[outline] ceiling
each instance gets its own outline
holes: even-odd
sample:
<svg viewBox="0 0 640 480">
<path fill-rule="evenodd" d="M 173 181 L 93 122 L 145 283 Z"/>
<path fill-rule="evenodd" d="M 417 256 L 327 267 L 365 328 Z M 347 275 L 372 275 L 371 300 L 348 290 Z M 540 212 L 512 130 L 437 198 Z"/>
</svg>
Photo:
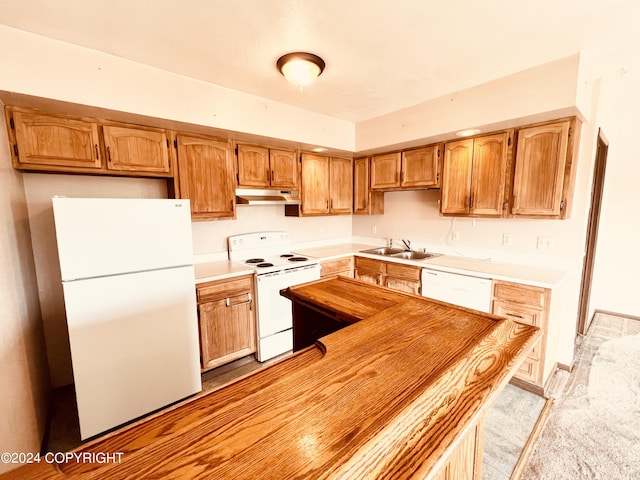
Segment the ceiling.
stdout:
<svg viewBox="0 0 640 480">
<path fill-rule="evenodd" d="M 366 120 L 582 51 L 605 50 L 630 43 L 636 47 L 640 2 L 634 0 L 539 0 L 524 2 L 509 0 L 184 0 L 0 0 L 0 24 L 100 51 L 226 87 L 353 122 Z M 319 80 L 301 90 L 285 81 L 276 69 L 275 62 L 283 53 L 300 50 L 319 54 L 328 65 Z"/>
</svg>

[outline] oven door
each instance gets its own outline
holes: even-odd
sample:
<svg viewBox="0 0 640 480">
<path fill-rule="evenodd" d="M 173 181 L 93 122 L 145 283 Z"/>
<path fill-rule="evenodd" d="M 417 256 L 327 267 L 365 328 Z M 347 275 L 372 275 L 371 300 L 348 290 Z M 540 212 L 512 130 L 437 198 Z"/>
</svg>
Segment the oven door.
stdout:
<svg viewBox="0 0 640 480">
<path fill-rule="evenodd" d="M 275 272 L 257 275 L 257 311 L 258 335 L 261 339 L 292 328 L 292 308 L 290 300 L 280 295 L 280 290 L 295 285 L 320 279 L 320 264 L 313 264 L 300 267 L 292 268 Z"/>
</svg>

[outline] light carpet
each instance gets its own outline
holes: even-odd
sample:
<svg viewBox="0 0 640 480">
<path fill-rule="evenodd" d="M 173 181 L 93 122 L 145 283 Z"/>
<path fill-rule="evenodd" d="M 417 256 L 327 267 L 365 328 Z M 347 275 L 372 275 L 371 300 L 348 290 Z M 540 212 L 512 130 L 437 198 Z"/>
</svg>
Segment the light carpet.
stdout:
<svg viewBox="0 0 640 480">
<path fill-rule="evenodd" d="M 522 480 L 543 479 L 587 479 L 620 480 L 640 478 L 640 321 L 602 314 L 597 314 L 586 336 L 580 337 L 576 351 L 574 371 L 568 377 L 561 392 L 556 393 L 556 400 L 548 420 L 523 472 Z"/>
</svg>

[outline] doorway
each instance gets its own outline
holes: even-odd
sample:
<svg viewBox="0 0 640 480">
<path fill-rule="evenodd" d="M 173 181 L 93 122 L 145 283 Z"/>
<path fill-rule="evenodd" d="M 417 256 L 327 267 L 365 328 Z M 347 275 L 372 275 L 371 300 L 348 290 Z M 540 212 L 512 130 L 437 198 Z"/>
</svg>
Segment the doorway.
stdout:
<svg viewBox="0 0 640 480">
<path fill-rule="evenodd" d="M 585 335 L 592 320 L 588 318 L 589 310 L 589 302 L 590 298 L 597 241 L 599 223 L 608 149 L 609 143 L 599 128 L 598 133 L 590 209 L 587 229 L 586 244 L 580 294 L 578 315 L 576 332 L 580 335 Z"/>
</svg>

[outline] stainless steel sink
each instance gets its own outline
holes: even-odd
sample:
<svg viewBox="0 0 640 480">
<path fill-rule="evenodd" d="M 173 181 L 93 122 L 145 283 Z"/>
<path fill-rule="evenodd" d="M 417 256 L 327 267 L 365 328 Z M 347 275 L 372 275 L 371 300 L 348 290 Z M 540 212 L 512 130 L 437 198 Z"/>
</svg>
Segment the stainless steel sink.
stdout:
<svg viewBox="0 0 640 480">
<path fill-rule="evenodd" d="M 434 257 L 440 255 L 438 254 L 423 252 L 411 251 L 395 248 L 383 247 L 375 248 L 361 251 L 364 253 L 379 255 L 412 260 L 420 260 Z"/>
<path fill-rule="evenodd" d="M 431 253 L 424 252 L 408 251 L 405 251 L 397 253 L 391 254 L 388 255 L 392 257 L 414 260 L 420 260 L 429 258 L 439 255 Z"/>
<path fill-rule="evenodd" d="M 404 251 L 404 250 L 396 248 L 382 247 L 378 248 L 375 248 L 361 251 L 364 253 L 379 255 L 392 255 L 405 252 Z"/>
</svg>

